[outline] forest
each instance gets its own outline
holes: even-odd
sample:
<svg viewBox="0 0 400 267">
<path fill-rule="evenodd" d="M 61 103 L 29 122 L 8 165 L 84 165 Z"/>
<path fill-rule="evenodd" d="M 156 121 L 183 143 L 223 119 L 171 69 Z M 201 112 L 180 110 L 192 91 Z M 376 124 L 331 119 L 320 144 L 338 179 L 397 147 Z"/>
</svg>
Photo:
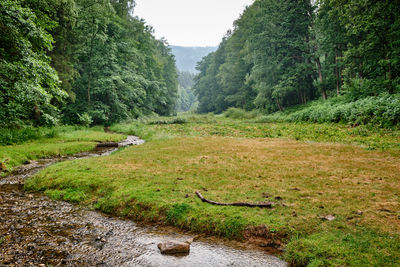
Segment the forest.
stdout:
<svg viewBox="0 0 400 267">
<path fill-rule="evenodd" d="M 400 1 L 318 0 L 313 5 L 311 1 L 269 0 L 257 0 L 234 22 L 234 29 L 227 32 L 219 46 L 218 50 L 204 58 L 197 66 L 200 73 L 196 79 L 194 89 L 199 100 L 199 112 L 204 113 L 211 112 L 220 113 L 232 107 L 248 110 L 258 110 L 265 114 L 277 113 L 265 119 L 279 121 L 342 122 L 354 124 L 375 124 L 385 127 L 396 126 L 400 120 Z"/>
<path fill-rule="evenodd" d="M 400 266 L 400 0 L 252 0 L 226 33 L 217 47 L 183 47 L 170 45 L 165 38 L 157 38 L 155 28 L 137 15 L 140 0 L 0 0 L 0 266 L 347 266 Z M 182 14 L 181 1 L 169 1 L 170 13 L 154 4 L 149 11 L 166 20 L 178 19 L 178 23 L 185 23 L 180 16 L 172 17 L 172 9 Z M 204 21 L 195 22 L 210 28 L 219 22 L 204 14 Z M 165 247 L 170 248 L 171 255 L 165 256 Z M 233 6 L 240 1 L 224 0 Z"/>
<path fill-rule="evenodd" d="M 80 124 L 84 125 L 97 124 L 109 125 L 122 120 L 133 119 L 145 114 L 171 115 L 175 110 L 178 82 L 174 59 L 166 42 L 153 37 L 151 27 L 146 25 L 144 21 L 133 16 L 134 1 L 104 0 L 6 0 L 0 2 L 0 107 L 0 127 L 19 128 L 29 125 L 38 126 L 51 126 L 59 124 Z"/>
</svg>

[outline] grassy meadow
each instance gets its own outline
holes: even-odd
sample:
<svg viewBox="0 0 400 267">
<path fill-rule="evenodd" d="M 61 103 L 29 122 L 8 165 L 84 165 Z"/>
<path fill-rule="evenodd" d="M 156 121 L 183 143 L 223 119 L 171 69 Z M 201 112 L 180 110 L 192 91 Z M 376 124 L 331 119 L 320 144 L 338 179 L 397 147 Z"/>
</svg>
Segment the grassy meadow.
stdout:
<svg viewBox="0 0 400 267">
<path fill-rule="evenodd" d="M 40 128 L 18 131 L 4 130 L 0 131 L 0 157 L 0 161 L 9 172 L 14 167 L 22 164 L 30 160 L 49 157 L 70 155 L 93 149 L 99 141 L 119 141 L 124 139 L 127 135 L 105 133 L 102 127 L 97 127 L 89 128 L 69 126 L 62 126 L 50 129 Z"/>
<path fill-rule="evenodd" d="M 264 246 L 281 246 L 285 249 L 282 257 L 295 266 L 400 266 L 400 131 L 362 126 L 356 127 L 336 124 L 284 123 L 259 123 L 256 118 L 234 119 L 211 115 L 177 118 L 155 119 L 111 126 L 112 131 L 138 135 L 148 141 L 143 145 L 123 149 L 106 157 L 85 159 L 59 163 L 42 171 L 26 183 L 25 188 L 30 191 L 42 191 L 53 198 L 83 204 L 102 211 L 143 221 L 172 225 L 198 233 L 218 235 L 222 237 L 262 242 Z M 274 202 L 273 209 L 217 206 L 204 203 L 193 193 L 198 190 L 208 199 L 220 202 Z M 332 221 L 326 220 L 328 215 L 334 216 Z"/>
</svg>

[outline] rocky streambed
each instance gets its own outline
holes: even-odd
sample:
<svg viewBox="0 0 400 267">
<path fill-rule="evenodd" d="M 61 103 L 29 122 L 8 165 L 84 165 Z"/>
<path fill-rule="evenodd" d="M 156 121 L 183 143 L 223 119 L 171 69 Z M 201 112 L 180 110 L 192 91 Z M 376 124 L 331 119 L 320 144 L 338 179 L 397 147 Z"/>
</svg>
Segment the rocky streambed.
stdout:
<svg viewBox="0 0 400 267">
<path fill-rule="evenodd" d="M 141 226 L 131 221 L 113 217 L 97 212 L 78 207 L 62 201 L 54 201 L 40 194 L 30 194 L 22 191 L 24 181 L 41 169 L 60 161 L 107 155 L 118 149 L 117 147 L 106 147 L 95 151 L 79 154 L 74 156 L 33 161 L 16 169 L 11 175 L 0 180 L 0 266 L 173 266 L 286 266 L 286 263 L 275 257 L 258 250 L 248 250 L 241 247 L 229 245 L 217 240 L 204 238 L 197 240 L 191 244 L 190 254 L 178 256 L 162 255 L 157 248 L 157 244 L 166 240 L 186 240 L 192 237 L 186 234 L 178 233 L 173 229 L 161 229 L 156 226 Z M 145 142 L 136 137 L 128 137 L 128 139 L 120 143 L 119 146 L 141 144 Z"/>
</svg>

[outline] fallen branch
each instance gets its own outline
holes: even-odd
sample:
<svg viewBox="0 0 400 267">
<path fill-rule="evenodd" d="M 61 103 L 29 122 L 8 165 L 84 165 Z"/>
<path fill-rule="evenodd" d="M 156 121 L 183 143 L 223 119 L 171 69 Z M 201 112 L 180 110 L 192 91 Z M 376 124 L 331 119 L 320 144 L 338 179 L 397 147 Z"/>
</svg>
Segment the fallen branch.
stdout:
<svg viewBox="0 0 400 267">
<path fill-rule="evenodd" d="M 242 202 L 228 203 L 222 203 L 209 200 L 203 197 L 199 191 L 195 191 L 196 195 L 204 202 L 214 205 L 227 206 L 236 206 L 253 207 L 268 208 L 272 208 L 273 204 L 274 203 L 268 202 L 260 203 L 258 204 Z"/>
</svg>

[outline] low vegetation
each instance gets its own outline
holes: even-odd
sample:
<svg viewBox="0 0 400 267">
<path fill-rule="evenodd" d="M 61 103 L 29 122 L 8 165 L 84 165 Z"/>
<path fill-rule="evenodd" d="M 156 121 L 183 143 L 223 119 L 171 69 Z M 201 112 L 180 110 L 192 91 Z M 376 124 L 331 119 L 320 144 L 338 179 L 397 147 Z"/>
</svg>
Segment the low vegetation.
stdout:
<svg viewBox="0 0 400 267">
<path fill-rule="evenodd" d="M 14 167 L 22 164 L 30 160 L 55 156 L 72 155 L 84 151 L 88 151 L 94 148 L 99 141 L 119 141 L 123 139 L 125 135 L 112 134 L 104 132 L 102 127 L 97 127 L 89 128 L 69 126 L 49 128 L 38 128 L 34 129 L 29 128 L 21 130 L 0 130 L 1 137 L 0 156 L 0 162 L 6 170 L 10 170 Z"/>
<path fill-rule="evenodd" d="M 154 124 L 149 121 L 114 125 L 111 130 L 142 136 L 148 140 L 146 144 L 125 149 L 105 158 L 95 158 L 61 163 L 46 169 L 27 182 L 25 190 L 42 191 L 56 199 L 62 199 L 91 206 L 102 211 L 145 221 L 169 224 L 196 232 L 214 234 L 229 238 L 259 238 L 260 234 L 268 237 L 267 243 L 272 247 L 285 243 L 285 259 L 295 265 L 324 266 L 328 265 L 371 266 L 392 266 L 400 264 L 399 178 L 400 168 L 400 132 L 396 130 L 328 124 L 259 123 L 210 115 L 185 117 L 186 124 Z M 272 209 L 214 206 L 200 201 L 194 193 L 198 189 L 205 198 L 220 202 L 258 202 L 269 201 L 275 203 Z M 334 216 L 332 221 L 324 219 L 329 215 Z"/>
<path fill-rule="evenodd" d="M 390 153 L 397 153 L 400 148 L 400 131 L 395 129 L 376 128 L 366 125 L 354 127 L 350 125 L 330 123 L 323 123 L 319 124 L 302 122 L 296 123 L 281 122 L 275 123 L 265 123 L 259 122 L 261 117 L 257 117 L 249 120 L 224 118 L 223 116 L 210 115 L 189 115 L 183 116 L 181 120 L 187 121 L 181 124 L 171 123 L 177 119 L 164 119 L 172 122 L 169 124 L 153 124 L 151 119 L 125 124 L 117 124 L 112 126 L 110 130 L 140 136 L 147 140 L 160 139 L 179 136 L 218 136 L 248 138 L 286 138 L 301 141 L 333 142 L 338 143 L 359 145 L 370 150 L 384 150 Z"/>
<path fill-rule="evenodd" d="M 323 123 L 336 122 L 354 125 L 367 125 L 384 128 L 397 127 L 400 123 L 400 94 L 388 95 L 369 97 L 355 101 L 351 101 L 345 97 L 339 98 L 333 98 L 327 101 L 316 101 L 304 106 L 300 106 L 296 108 L 291 108 L 284 112 L 279 112 L 259 118 L 259 122 L 274 122 L 278 121 L 285 122 L 308 122 Z M 228 110 L 225 114 L 229 115 Z M 249 114 L 247 111 L 245 114 Z"/>
</svg>

